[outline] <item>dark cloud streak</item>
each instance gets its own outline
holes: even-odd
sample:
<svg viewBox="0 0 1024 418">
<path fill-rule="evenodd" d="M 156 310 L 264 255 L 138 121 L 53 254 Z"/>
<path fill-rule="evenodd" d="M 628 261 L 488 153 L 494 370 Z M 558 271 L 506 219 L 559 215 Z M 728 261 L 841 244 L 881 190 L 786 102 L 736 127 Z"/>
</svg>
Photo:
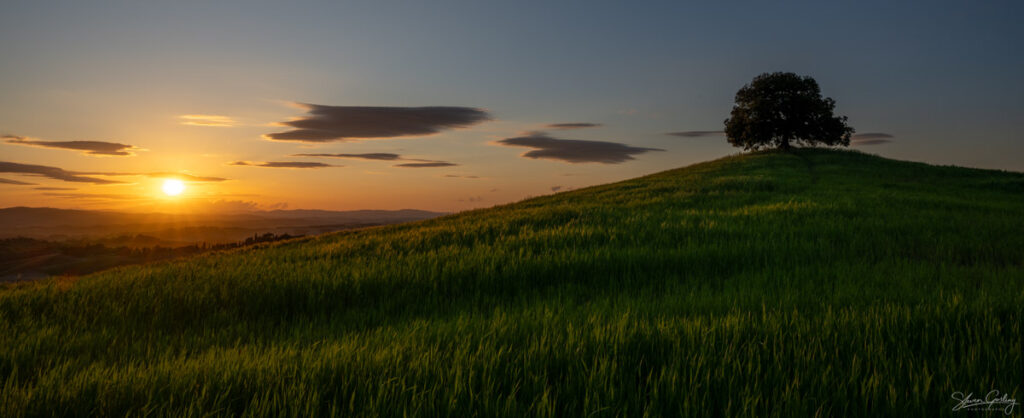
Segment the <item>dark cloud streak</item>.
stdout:
<svg viewBox="0 0 1024 418">
<path fill-rule="evenodd" d="M 335 154 L 323 153 L 321 154 L 295 154 L 292 156 L 311 157 L 318 157 L 341 158 L 355 159 L 376 160 L 390 161 L 403 159 L 400 155 L 391 153 L 373 153 L 351 154 Z"/>
<path fill-rule="evenodd" d="M 857 146 L 864 145 L 878 145 L 893 142 L 894 135 L 884 133 L 876 132 L 874 133 L 868 133 L 856 134 L 851 137 L 851 145 Z"/>
<path fill-rule="evenodd" d="M 269 140 L 286 141 L 317 142 L 346 141 L 362 139 L 391 138 L 418 135 L 429 135 L 438 133 L 443 130 L 466 127 L 490 119 L 490 115 L 482 109 L 463 107 L 380 107 L 358 106 L 332 106 L 312 104 L 300 104 L 309 111 L 307 116 L 279 124 L 296 129 L 288 131 L 263 135 Z"/>
<path fill-rule="evenodd" d="M 154 178 L 175 178 L 192 182 L 218 182 L 228 180 L 224 178 L 197 176 L 188 174 L 165 172 L 137 173 L 111 172 L 80 172 L 68 171 L 61 168 L 55 167 L 7 162 L 0 161 L 0 173 L 14 173 L 38 176 L 69 182 L 99 184 L 123 184 L 123 182 L 98 178 L 92 176 L 138 176 Z M 22 183 L 28 185 L 32 183 Z"/>
<path fill-rule="evenodd" d="M 596 127 L 600 127 L 604 125 L 599 123 L 579 122 L 575 122 L 573 123 L 555 123 L 546 125 L 547 128 L 554 129 L 578 129 Z"/>
<path fill-rule="evenodd" d="M 457 166 L 458 164 L 448 162 L 440 161 L 429 161 L 431 162 L 426 162 L 406 163 L 394 165 L 393 167 L 416 168 L 423 168 L 444 167 L 448 167 Z"/>
<path fill-rule="evenodd" d="M 130 151 L 139 149 L 132 145 L 100 141 L 50 141 L 36 140 L 14 135 L 4 135 L 5 142 L 9 144 L 13 144 L 30 146 L 71 150 L 83 152 L 88 155 L 113 156 L 131 156 L 135 154 Z"/>
<path fill-rule="evenodd" d="M 851 145 L 857 146 L 862 145 L 877 145 L 890 143 L 894 141 L 883 139 L 874 139 L 872 140 L 870 139 L 868 140 L 851 141 Z"/>
<path fill-rule="evenodd" d="M 670 132 L 665 134 L 667 135 L 688 138 L 693 138 L 708 137 L 715 136 L 724 135 L 724 131 L 681 131 L 677 132 Z"/>
<path fill-rule="evenodd" d="M 547 159 L 573 163 L 593 163 L 616 164 L 625 162 L 634 159 L 633 155 L 645 153 L 651 151 L 665 151 L 663 149 L 635 147 L 620 143 L 600 141 L 580 140 L 552 138 L 543 132 L 529 132 L 525 136 L 502 139 L 496 142 L 503 145 L 535 148 L 525 153 L 521 157 L 536 159 Z"/>
<path fill-rule="evenodd" d="M 883 133 L 861 133 L 859 134 L 852 135 L 852 139 L 858 140 L 881 139 L 891 139 L 895 137 L 891 134 Z"/>
<path fill-rule="evenodd" d="M 11 173 L 30 174 L 68 182 L 88 183 L 97 184 L 116 184 L 121 182 L 114 181 L 85 176 L 81 175 L 90 173 L 78 173 L 64 170 L 60 168 L 47 166 L 24 164 L 0 161 L 0 172 Z"/>
<path fill-rule="evenodd" d="M 448 167 L 459 165 L 457 164 L 444 161 L 417 159 L 413 159 L 405 158 L 400 155 L 391 153 L 365 153 L 363 154 L 296 154 L 292 156 L 319 157 L 344 158 L 374 160 L 391 161 L 410 161 L 407 163 L 397 164 L 392 167 L 415 168 Z"/>
<path fill-rule="evenodd" d="M 270 168 L 290 168 L 303 169 L 314 168 L 337 167 L 341 167 L 336 165 L 332 165 L 316 162 L 299 162 L 293 161 L 271 162 L 260 162 L 236 161 L 228 164 L 235 166 L 246 166 Z"/>
<path fill-rule="evenodd" d="M 14 180 L 7 179 L 3 178 L 0 178 L 0 184 L 21 185 L 36 185 L 36 183 L 31 183 Z"/>
</svg>

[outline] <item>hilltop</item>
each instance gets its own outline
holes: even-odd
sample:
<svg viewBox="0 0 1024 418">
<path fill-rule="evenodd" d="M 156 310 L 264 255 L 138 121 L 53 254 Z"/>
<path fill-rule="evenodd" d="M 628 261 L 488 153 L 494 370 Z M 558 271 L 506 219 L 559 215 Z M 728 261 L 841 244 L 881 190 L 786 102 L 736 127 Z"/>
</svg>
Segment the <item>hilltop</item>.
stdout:
<svg viewBox="0 0 1024 418">
<path fill-rule="evenodd" d="M 984 393 L 996 389 L 1024 402 L 1024 184 L 1024 174 L 896 161 L 855 152 L 805 149 L 740 155 L 615 183 L 412 223 L 340 232 L 156 264 L 124 267 L 83 277 L 4 286 L 0 301 L 0 415 L 190 415 L 489 416 L 780 416 L 951 415 L 953 391 Z"/>
</svg>

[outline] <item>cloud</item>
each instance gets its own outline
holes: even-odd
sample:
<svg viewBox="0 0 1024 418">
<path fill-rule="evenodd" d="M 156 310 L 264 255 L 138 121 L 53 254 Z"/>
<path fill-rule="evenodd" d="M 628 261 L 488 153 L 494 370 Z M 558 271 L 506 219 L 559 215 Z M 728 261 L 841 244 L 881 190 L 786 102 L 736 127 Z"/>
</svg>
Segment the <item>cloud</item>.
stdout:
<svg viewBox="0 0 1024 418">
<path fill-rule="evenodd" d="M 557 192 L 562 189 L 562 186 L 554 186 L 550 188 L 552 192 Z"/>
<path fill-rule="evenodd" d="M 348 141 L 363 139 L 390 138 L 417 135 L 429 135 L 438 133 L 442 130 L 466 127 L 490 119 L 490 115 L 482 109 L 463 107 L 378 107 L 356 106 L 332 106 L 312 104 L 299 104 L 308 110 L 309 115 L 293 120 L 279 123 L 295 129 L 289 131 L 266 134 L 265 138 L 270 140 L 312 142 Z"/>
<path fill-rule="evenodd" d="M 390 153 L 373 153 L 351 154 L 328 154 L 295 154 L 291 156 L 312 157 L 319 157 L 342 158 L 356 159 L 377 160 L 382 160 L 389 161 L 402 159 L 401 155 Z"/>
<path fill-rule="evenodd" d="M 872 140 L 868 140 L 852 141 L 851 145 L 857 146 L 862 145 L 878 145 L 892 142 L 891 140 L 881 139 L 876 139 Z"/>
<path fill-rule="evenodd" d="M 247 166 L 271 168 L 301 168 L 299 169 L 310 168 L 341 167 L 336 165 L 332 165 L 316 162 L 299 162 L 293 161 L 271 162 L 261 162 L 239 161 L 229 163 L 229 165 L 238 166 Z"/>
<path fill-rule="evenodd" d="M 878 145 L 892 142 L 893 135 L 885 133 L 864 133 L 860 134 L 856 134 L 851 137 L 851 145 L 857 146 L 862 145 Z"/>
<path fill-rule="evenodd" d="M 55 193 L 43 193 L 43 195 L 53 197 L 77 200 L 141 200 L 138 195 L 122 194 L 102 194 L 80 193 Z"/>
<path fill-rule="evenodd" d="M 63 181 L 84 183 L 101 184 L 115 184 L 120 182 L 85 176 L 81 175 L 91 173 L 78 173 L 64 170 L 60 168 L 47 166 L 23 164 L 17 163 L 0 161 L 0 172 L 9 173 L 15 173 L 35 175 Z"/>
<path fill-rule="evenodd" d="M 140 149 L 131 145 L 100 141 L 47 141 L 31 139 L 24 137 L 12 135 L 4 135 L 5 143 L 48 148 L 53 148 L 80 151 L 88 155 L 113 156 L 130 156 L 134 155 L 133 151 Z"/>
<path fill-rule="evenodd" d="M 34 190 L 47 191 L 67 191 L 76 190 L 75 188 L 63 187 L 35 187 Z"/>
<path fill-rule="evenodd" d="M 852 136 L 853 139 L 858 140 L 881 139 L 890 139 L 895 137 L 891 134 L 883 133 L 862 133 L 860 134 L 856 134 Z"/>
<path fill-rule="evenodd" d="M 442 177 L 451 178 L 455 178 L 474 179 L 478 179 L 481 177 L 474 175 L 465 175 L 451 174 L 447 174 Z"/>
<path fill-rule="evenodd" d="M 556 129 L 578 129 L 596 127 L 600 127 L 604 124 L 596 123 L 578 122 L 576 123 L 555 123 L 546 125 L 547 128 Z"/>
<path fill-rule="evenodd" d="M 229 179 L 218 177 L 198 176 L 189 174 L 169 172 L 150 172 L 146 173 L 118 172 L 80 172 L 79 174 L 91 175 L 110 176 L 136 176 L 152 178 L 174 178 L 190 182 L 219 182 L 228 180 Z"/>
<path fill-rule="evenodd" d="M 230 127 L 235 126 L 236 122 L 233 118 L 227 116 L 219 115 L 191 114 L 181 115 L 180 114 L 181 124 L 186 125 L 208 127 Z"/>
<path fill-rule="evenodd" d="M 282 202 L 271 204 L 263 204 L 248 200 L 216 200 L 201 202 L 197 202 L 194 204 L 204 212 L 223 213 L 236 213 L 253 212 L 267 210 L 285 209 L 289 204 Z"/>
<path fill-rule="evenodd" d="M 394 165 L 393 167 L 418 168 L 445 167 L 457 166 L 458 164 L 448 162 L 440 161 L 431 161 L 427 162 L 406 163 Z"/>
<path fill-rule="evenodd" d="M 397 164 L 392 167 L 417 168 L 444 167 L 458 166 L 458 164 L 442 161 L 419 159 L 414 159 L 404 158 L 400 155 L 391 153 L 365 153 L 363 154 L 296 154 L 292 156 L 319 157 L 344 158 L 373 160 L 396 161 L 411 161 L 408 163 Z"/>
<path fill-rule="evenodd" d="M 171 177 L 190 182 L 221 182 L 229 179 L 218 177 L 198 176 L 187 174 L 168 172 L 156 172 L 154 173 L 144 173 L 134 174 L 135 175 L 140 175 L 152 178 L 162 178 Z M 128 175 L 134 175 L 132 174 L 125 174 Z"/>
<path fill-rule="evenodd" d="M 536 159 L 547 159 L 573 163 L 594 163 L 615 164 L 633 160 L 633 155 L 645 153 L 649 151 L 665 151 L 661 149 L 634 147 L 620 143 L 599 141 L 564 139 L 553 138 L 542 132 L 528 132 L 523 136 L 503 139 L 496 142 L 503 145 L 535 148 L 521 155 L 522 157 Z"/>
<path fill-rule="evenodd" d="M 208 202 L 203 202 L 202 207 L 203 211 L 210 212 L 226 212 L 231 213 L 256 211 L 261 209 L 259 204 L 253 201 L 233 200 L 216 200 Z"/>
<path fill-rule="evenodd" d="M 134 173 L 127 172 L 80 172 L 68 171 L 57 167 L 34 165 L 0 161 L 0 173 L 14 173 L 38 176 L 69 182 L 100 184 L 123 184 L 123 182 L 97 178 L 91 176 L 138 176 L 154 178 L 166 178 L 171 177 L 192 182 L 218 182 L 228 180 L 224 178 L 197 176 L 189 174 L 166 172 Z"/>
<path fill-rule="evenodd" d="M 289 204 L 286 202 L 278 202 L 276 203 L 264 205 L 266 209 L 264 210 L 285 210 L 288 208 Z"/>
<path fill-rule="evenodd" d="M 35 185 L 35 183 L 31 183 L 14 180 L 7 179 L 3 178 L 0 178 L 0 184 L 21 185 Z"/>
<path fill-rule="evenodd" d="M 690 138 L 708 137 L 715 136 L 723 135 L 725 133 L 722 131 L 681 131 L 677 132 L 672 132 L 666 133 L 666 135 Z"/>
</svg>

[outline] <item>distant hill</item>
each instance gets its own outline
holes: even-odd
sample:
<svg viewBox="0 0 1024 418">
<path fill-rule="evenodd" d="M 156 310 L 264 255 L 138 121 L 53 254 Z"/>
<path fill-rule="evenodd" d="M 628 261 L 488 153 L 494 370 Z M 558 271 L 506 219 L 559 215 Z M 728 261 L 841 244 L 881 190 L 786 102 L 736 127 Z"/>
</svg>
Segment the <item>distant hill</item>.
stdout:
<svg viewBox="0 0 1024 418">
<path fill-rule="evenodd" d="M 126 214 L 114 212 L 62 209 L 42 207 L 38 208 L 26 207 L 11 207 L 0 209 L 0 229 L 7 231 L 13 228 L 43 226 L 66 226 L 97 225 L 123 223 L 131 223 L 130 219 L 141 216 L 135 215 L 131 218 Z"/>
<path fill-rule="evenodd" d="M 739 155 L 630 180 L 412 223 L 354 230 L 198 256 L 178 261 L 120 268 L 75 279 L 51 279 L 0 288 L 0 416 L 98 415 L 353 416 L 957 416 L 955 393 L 973 393 L 977 399 L 994 390 L 1022 403 L 1024 396 L 1024 174 L 896 161 L 855 152 L 804 149 Z"/>
<path fill-rule="evenodd" d="M 62 240 L 67 239 L 95 239 L 126 235 L 147 235 L 167 241 L 182 243 L 210 242 L 215 243 L 236 241 L 257 234 L 268 233 L 300 235 L 315 234 L 359 227 L 381 225 L 427 219 L 443 215 L 443 213 L 407 209 L 390 211 L 384 210 L 331 211 L 315 210 L 285 210 L 227 213 L 187 214 L 141 213 L 131 213 L 43 208 L 13 207 L 0 209 L 0 238 L 21 237 Z"/>
</svg>

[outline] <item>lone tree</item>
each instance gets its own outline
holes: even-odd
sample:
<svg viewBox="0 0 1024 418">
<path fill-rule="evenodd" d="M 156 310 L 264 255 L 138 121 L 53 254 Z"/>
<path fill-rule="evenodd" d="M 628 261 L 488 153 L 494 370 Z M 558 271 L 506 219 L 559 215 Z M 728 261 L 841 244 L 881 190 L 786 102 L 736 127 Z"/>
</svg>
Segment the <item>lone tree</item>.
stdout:
<svg viewBox="0 0 1024 418">
<path fill-rule="evenodd" d="M 847 116 L 833 116 L 835 101 L 831 98 L 822 98 L 819 86 L 813 78 L 788 72 L 762 73 L 737 92 L 730 118 L 724 120 L 726 137 L 732 145 L 749 150 L 774 147 L 787 151 L 793 145 L 809 145 L 848 146 L 853 129 L 846 124 Z"/>
</svg>

